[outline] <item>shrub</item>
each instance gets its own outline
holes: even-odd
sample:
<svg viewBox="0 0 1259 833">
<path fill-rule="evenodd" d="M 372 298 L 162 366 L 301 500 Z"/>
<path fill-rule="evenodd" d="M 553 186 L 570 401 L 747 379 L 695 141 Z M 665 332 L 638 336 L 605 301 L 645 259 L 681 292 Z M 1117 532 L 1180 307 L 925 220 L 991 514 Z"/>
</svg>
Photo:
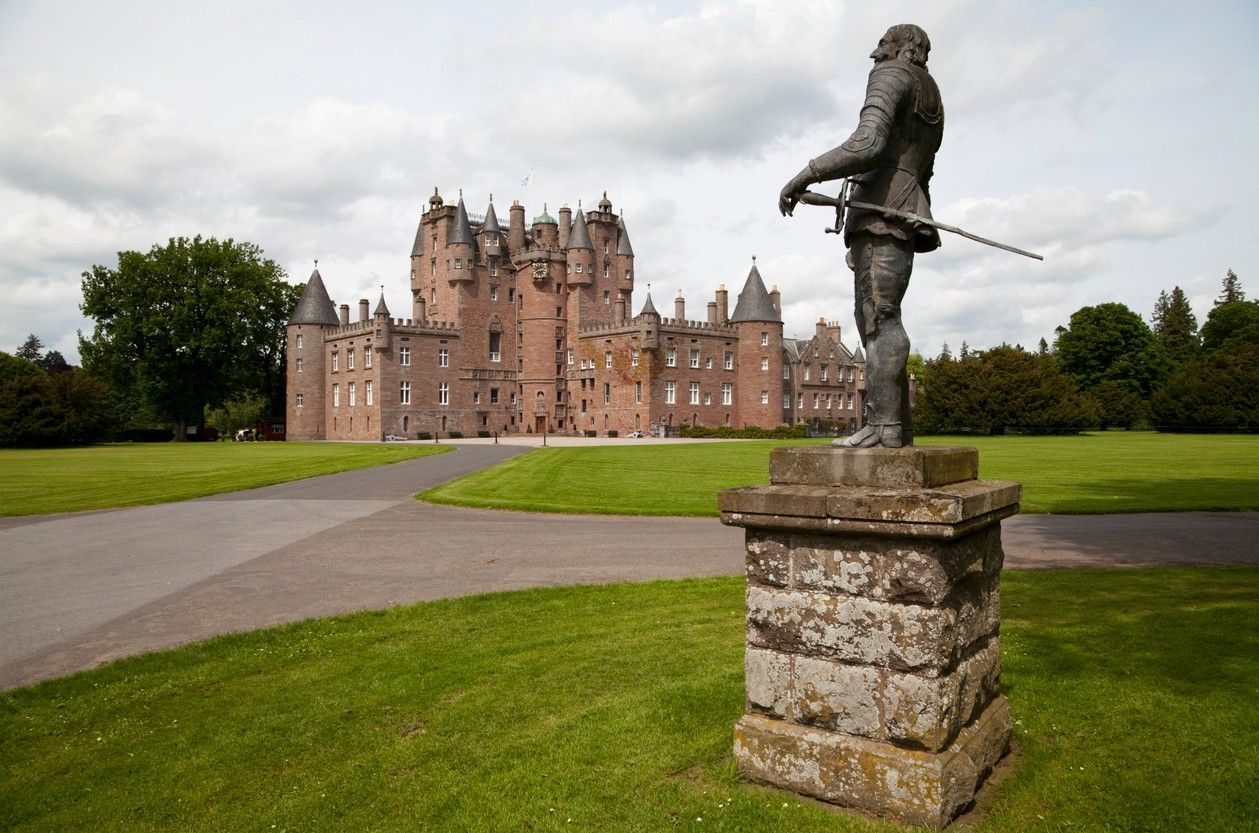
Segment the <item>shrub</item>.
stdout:
<svg viewBox="0 0 1259 833">
<path fill-rule="evenodd" d="M 606 433 L 608 438 L 615 438 L 619 436 L 619 432 L 616 430 L 610 430 Z"/>
<path fill-rule="evenodd" d="M 448 438 L 453 439 L 458 439 L 463 438 L 462 432 L 458 431 L 448 431 Z"/>
<path fill-rule="evenodd" d="M 434 437 L 431 432 L 423 431 L 417 432 L 417 439 L 422 440 L 430 440 Z"/>
</svg>

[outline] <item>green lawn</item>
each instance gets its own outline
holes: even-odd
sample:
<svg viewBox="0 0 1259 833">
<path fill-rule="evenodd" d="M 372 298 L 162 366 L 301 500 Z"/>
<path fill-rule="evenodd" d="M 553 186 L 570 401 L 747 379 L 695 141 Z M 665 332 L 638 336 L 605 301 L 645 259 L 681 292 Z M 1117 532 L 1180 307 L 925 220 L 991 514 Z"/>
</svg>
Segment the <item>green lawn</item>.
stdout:
<svg viewBox="0 0 1259 833">
<path fill-rule="evenodd" d="M 204 443 L 118 444 L 64 449 L 0 450 L 0 515 L 23 515 L 107 508 L 169 502 L 290 481 L 319 475 L 391 463 L 450 450 L 446 446 L 398 444 L 353 444 L 289 442 L 239 443 Z"/>
<path fill-rule="evenodd" d="M 1259 435 L 1170 435 L 1151 433 L 1108 432 L 1065 437 L 920 437 L 920 444 L 970 445 L 979 448 L 981 477 L 1023 483 L 1023 512 L 1081 513 L 1259 509 Z M 646 439 L 642 445 L 541 449 L 420 494 L 421 499 L 465 506 L 555 512 L 662 515 L 717 515 L 716 495 L 721 489 L 768 482 L 769 449 L 808 441 L 747 441 L 678 445 L 653 445 Z"/>
<path fill-rule="evenodd" d="M 493 594 L 300 623 L 126 660 L 95 671 L 0 695 L 0 829 L 18 831 L 197 830 L 406 831 L 859 831 L 896 829 L 739 782 L 731 766 L 731 727 L 742 710 L 743 582 L 736 577 Z M 1007 573 L 1003 580 L 1004 690 L 1011 702 L 1024 761 L 1000 786 L 979 831 L 1251 831 L 1259 812 L 1259 717 L 1253 701 L 1259 658 L 1259 568 L 1166 569 Z"/>
</svg>

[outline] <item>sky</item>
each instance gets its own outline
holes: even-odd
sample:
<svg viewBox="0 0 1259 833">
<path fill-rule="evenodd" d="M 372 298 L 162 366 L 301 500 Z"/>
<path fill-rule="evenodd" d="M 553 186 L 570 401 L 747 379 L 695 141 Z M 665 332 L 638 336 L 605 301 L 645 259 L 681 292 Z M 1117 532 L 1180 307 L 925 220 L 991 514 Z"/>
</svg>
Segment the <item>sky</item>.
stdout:
<svg viewBox="0 0 1259 833">
<path fill-rule="evenodd" d="M 409 251 L 421 211 L 435 188 L 479 215 L 492 196 L 500 218 L 517 198 L 529 213 L 595 204 L 604 190 L 625 220 L 636 254 L 635 313 L 649 291 L 662 311 L 680 291 L 697 320 L 720 283 L 737 294 L 752 264 L 781 291 L 786 335 L 807 338 L 819 317 L 840 322 L 849 348 L 856 346 L 851 279 L 838 237 L 822 233 L 834 212 L 802 206 L 788 219 L 776 211 L 778 191 L 809 159 L 841 143 L 855 128 L 875 43 L 890 24 L 917 22 L 932 38 L 929 68 L 942 91 L 947 122 L 931 188 L 935 218 L 1044 255 L 1043 264 L 946 234 L 942 249 L 918 257 L 903 311 L 915 350 L 1038 343 L 1082 306 L 1119 300 L 1148 319 L 1160 291 L 1182 286 L 1202 322 L 1231 267 L 1251 297 L 1259 297 L 1259 159 L 1259 3 L 1085 2 L 1038 0 L 627 2 L 360 2 L 0 0 L 0 350 L 14 351 L 31 332 L 76 363 L 78 330 L 92 329 L 79 310 L 81 274 L 95 264 L 116 266 L 117 254 L 196 234 L 257 242 L 296 284 L 308 279 L 314 259 L 336 304 L 384 295 L 395 316 L 409 317 Z"/>
</svg>

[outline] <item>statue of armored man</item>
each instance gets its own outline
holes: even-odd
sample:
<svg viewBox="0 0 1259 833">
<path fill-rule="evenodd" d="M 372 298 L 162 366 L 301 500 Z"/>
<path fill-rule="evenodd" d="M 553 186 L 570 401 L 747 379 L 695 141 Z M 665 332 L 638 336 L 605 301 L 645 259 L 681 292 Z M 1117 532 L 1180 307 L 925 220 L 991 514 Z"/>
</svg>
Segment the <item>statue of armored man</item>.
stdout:
<svg viewBox="0 0 1259 833">
<path fill-rule="evenodd" d="M 870 74 L 857 128 L 844 143 L 810 161 L 782 190 L 778 205 L 784 215 L 791 215 L 798 202 L 836 206 L 847 250 L 846 263 L 855 275 L 855 310 L 857 329 L 867 357 L 867 385 L 864 428 L 835 444 L 852 447 L 897 447 L 913 444 L 906 366 L 910 347 L 901 319 L 901 303 L 908 285 L 915 253 L 932 251 L 941 245 L 938 230 L 931 224 L 929 183 L 943 132 L 944 113 L 940 93 L 926 66 L 930 45 L 926 32 L 914 24 L 891 26 L 870 56 L 876 63 Z M 806 191 L 810 184 L 849 178 L 836 201 Z"/>
</svg>

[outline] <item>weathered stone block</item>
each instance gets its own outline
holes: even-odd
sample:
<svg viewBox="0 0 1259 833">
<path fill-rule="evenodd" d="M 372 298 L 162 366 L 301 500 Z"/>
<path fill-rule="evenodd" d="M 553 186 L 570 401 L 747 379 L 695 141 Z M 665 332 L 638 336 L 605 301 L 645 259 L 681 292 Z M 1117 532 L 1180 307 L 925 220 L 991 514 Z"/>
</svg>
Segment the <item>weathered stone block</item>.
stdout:
<svg viewBox="0 0 1259 833">
<path fill-rule="evenodd" d="M 892 603 L 820 592 L 748 585 L 747 593 L 747 642 L 752 646 L 867 665 L 876 665 L 933 676 L 946 673 L 973 643 L 995 632 L 999 624 L 999 593 L 996 579 L 978 575 L 962 582 L 939 607 Z"/>
<path fill-rule="evenodd" d="M 746 574 L 749 581 L 775 586 L 788 586 L 791 578 L 791 536 L 756 530 L 748 530 L 746 537 Z"/>
<path fill-rule="evenodd" d="M 779 719 L 795 721 L 799 715 L 795 703 L 793 682 L 793 667 L 796 658 L 792 655 L 769 650 L 748 647 L 745 653 L 745 675 L 746 703 L 748 711 L 765 714 Z"/>
<path fill-rule="evenodd" d="M 998 693 L 1000 681 L 1001 659 L 999 638 L 993 636 L 977 651 L 961 661 L 951 673 L 935 678 L 891 671 L 885 672 L 879 698 L 881 724 L 875 738 L 899 744 L 909 744 L 933 751 L 940 750 L 953 741 L 963 727 L 979 714 Z"/>
<path fill-rule="evenodd" d="M 775 484 L 799 484 L 833 486 L 863 486 L 893 488 L 928 488 L 976 479 L 978 475 L 978 451 L 971 447 L 933 446 L 910 446 L 898 449 L 850 449 L 830 447 L 802 447 L 773 449 L 770 458 L 770 481 Z"/>
<path fill-rule="evenodd" d="M 880 702 L 883 683 L 880 669 L 867 666 L 847 664 L 807 657 L 796 657 L 791 682 L 797 722 L 873 738 L 879 737 L 881 727 Z"/>
<path fill-rule="evenodd" d="M 738 768 L 748 777 L 831 802 L 935 828 L 943 828 L 973 800 L 976 790 L 1008 748 L 1012 727 L 1007 700 L 999 695 L 946 749 L 936 752 L 912 750 L 847 734 L 806 727 L 758 715 L 746 715 L 736 723 L 734 750 Z"/>
<path fill-rule="evenodd" d="M 931 524 L 955 524 L 1017 505 L 1021 495 L 1020 484 L 997 481 L 968 481 L 937 489 L 913 491 L 865 489 L 834 489 L 827 498 L 826 513 L 831 518 Z"/>
</svg>

